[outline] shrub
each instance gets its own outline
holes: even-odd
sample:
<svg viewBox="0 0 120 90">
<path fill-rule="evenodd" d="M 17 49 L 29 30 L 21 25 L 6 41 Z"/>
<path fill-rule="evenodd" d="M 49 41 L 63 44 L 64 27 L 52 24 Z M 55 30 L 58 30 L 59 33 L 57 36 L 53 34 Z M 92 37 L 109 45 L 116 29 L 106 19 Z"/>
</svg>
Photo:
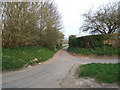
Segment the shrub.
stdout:
<svg viewBox="0 0 120 90">
<path fill-rule="evenodd" d="M 97 35 L 93 35 L 80 37 L 76 37 L 72 35 L 69 37 L 69 45 L 70 47 L 74 47 L 87 48 L 101 47 L 105 46 L 104 45 L 104 40 L 108 39 L 112 36 L 107 34 L 102 35 L 104 34 L 101 34 Z"/>
</svg>

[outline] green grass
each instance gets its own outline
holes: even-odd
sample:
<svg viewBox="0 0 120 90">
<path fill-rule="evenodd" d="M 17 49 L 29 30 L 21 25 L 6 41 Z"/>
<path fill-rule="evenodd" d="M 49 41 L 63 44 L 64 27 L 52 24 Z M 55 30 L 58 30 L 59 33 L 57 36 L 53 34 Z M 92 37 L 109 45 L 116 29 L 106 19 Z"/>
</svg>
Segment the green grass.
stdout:
<svg viewBox="0 0 120 90">
<path fill-rule="evenodd" d="M 54 51 L 47 48 L 41 47 L 34 47 L 36 46 L 30 47 L 30 46 L 28 47 L 22 47 L 11 49 L 7 49 L 3 48 L 2 51 L 2 55 L 3 53 L 2 58 L 2 69 L 3 71 L 8 70 L 16 70 L 16 69 L 24 67 L 24 66 L 33 65 L 36 63 L 44 62 L 45 61 L 52 57 L 56 52 L 58 50 Z M 31 62 L 31 60 L 35 59 L 36 58 L 39 60 Z"/>
<path fill-rule="evenodd" d="M 61 48 L 68 47 L 70 45 L 66 44 L 64 45 L 62 45 Z"/>
<path fill-rule="evenodd" d="M 120 83 L 120 80 L 117 79 L 120 79 L 118 77 L 120 73 L 118 71 L 118 65 L 120 66 L 120 62 L 119 64 L 104 64 L 96 63 L 91 63 L 93 64 L 88 64 L 79 66 L 79 68 L 77 70 L 77 74 L 79 78 L 82 77 L 88 77 L 95 78 L 98 82 L 113 83 L 118 83 L 119 80 Z M 119 68 L 120 71 L 120 67 Z"/>
<path fill-rule="evenodd" d="M 118 52 L 120 49 L 120 48 L 114 47 L 107 46 L 103 47 L 96 47 L 94 51 L 92 51 L 88 48 L 80 48 L 74 47 L 70 47 L 66 50 L 69 52 L 80 54 L 88 55 L 92 54 L 97 55 L 120 55 L 120 52 Z"/>
</svg>

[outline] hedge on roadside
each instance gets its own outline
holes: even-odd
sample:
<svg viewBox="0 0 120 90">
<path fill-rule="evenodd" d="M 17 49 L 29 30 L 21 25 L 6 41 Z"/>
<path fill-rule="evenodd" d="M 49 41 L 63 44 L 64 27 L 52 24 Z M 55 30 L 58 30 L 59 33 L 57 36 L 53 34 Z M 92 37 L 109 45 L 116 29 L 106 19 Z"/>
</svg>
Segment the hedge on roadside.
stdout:
<svg viewBox="0 0 120 90">
<path fill-rule="evenodd" d="M 87 48 L 101 47 L 105 46 L 104 45 L 104 41 L 112 37 L 111 35 L 106 34 L 102 35 L 104 34 L 101 34 L 97 35 L 91 35 L 89 36 L 77 37 L 73 35 L 69 36 L 69 45 L 70 47 L 74 47 Z"/>
</svg>

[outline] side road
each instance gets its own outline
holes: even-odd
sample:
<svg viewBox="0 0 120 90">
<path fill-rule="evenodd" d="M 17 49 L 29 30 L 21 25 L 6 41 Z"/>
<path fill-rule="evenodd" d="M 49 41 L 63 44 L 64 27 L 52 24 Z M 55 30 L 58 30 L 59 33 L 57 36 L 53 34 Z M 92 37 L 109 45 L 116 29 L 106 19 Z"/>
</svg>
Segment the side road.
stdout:
<svg viewBox="0 0 120 90">
<path fill-rule="evenodd" d="M 92 62 L 97 63 L 116 63 L 118 62 L 117 58 L 116 60 L 112 60 L 106 59 L 107 60 L 93 59 L 86 59 L 78 57 L 73 56 L 69 54 L 66 52 L 66 48 L 65 48 L 61 50 L 60 50 L 56 53 L 52 59 L 42 64 L 33 66 L 33 67 L 23 69 L 23 70 L 14 71 L 10 72 L 4 72 L 2 75 L 2 88 L 61 88 L 60 85 L 60 84 L 62 81 L 66 76 L 69 72 L 69 71 L 75 63 L 76 64 L 81 64 L 94 63 Z"/>
</svg>

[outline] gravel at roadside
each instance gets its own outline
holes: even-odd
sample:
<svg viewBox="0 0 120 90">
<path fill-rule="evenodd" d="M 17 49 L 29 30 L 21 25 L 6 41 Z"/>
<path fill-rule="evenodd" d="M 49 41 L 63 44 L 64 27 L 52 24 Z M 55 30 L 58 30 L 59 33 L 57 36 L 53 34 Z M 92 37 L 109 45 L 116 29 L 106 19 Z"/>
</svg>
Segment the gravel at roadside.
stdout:
<svg viewBox="0 0 120 90">
<path fill-rule="evenodd" d="M 118 88 L 118 85 L 116 84 L 103 83 L 99 83 L 93 78 L 77 78 L 75 74 L 76 70 L 77 69 L 79 65 L 77 64 L 73 65 L 73 66 L 67 75 L 62 82 L 61 84 L 60 82 L 60 86 L 63 88 Z"/>
</svg>

